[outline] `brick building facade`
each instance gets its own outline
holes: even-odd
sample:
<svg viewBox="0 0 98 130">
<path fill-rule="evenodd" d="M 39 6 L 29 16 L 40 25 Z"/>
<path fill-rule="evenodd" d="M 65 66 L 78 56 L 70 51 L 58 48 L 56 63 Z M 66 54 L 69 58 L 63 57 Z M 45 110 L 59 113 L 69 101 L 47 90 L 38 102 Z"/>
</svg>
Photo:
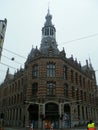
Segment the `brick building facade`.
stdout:
<svg viewBox="0 0 98 130">
<path fill-rule="evenodd" d="M 60 128 L 73 127 L 74 125 L 85 124 L 89 119 L 93 119 L 94 121 L 98 121 L 98 114 L 96 102 L 96 95 L 95 93 L 97 89 L 95 72 L 91 64 L 86 59 L 86 65 L 82 66 L 80 62 L 79 64 L 76 59 L 74 60 L 73 56 L 67 59 L 64 49 L 61 51 L 58 49 L 56 41 L 56 30 L 54 26 L 51 21 L 52 17 L 50 14 L 49 9 L 46 17 L 46 21 L 42 30 L 42 38 L 40 48 L 32 48 L 30 53 L 25 63 L 25 68 L 19 70 L 13 75 L 10 74 L 8 68 L 4 82 L 0 86 L 0 112 L 6 126 L 18 126 L 16 127 L 23 126 L 21 127 L 28 126 L 32 121 L 34 128 L 48 128 L 49 122 L 53 122 L 55 128 Z"/>
</svg>

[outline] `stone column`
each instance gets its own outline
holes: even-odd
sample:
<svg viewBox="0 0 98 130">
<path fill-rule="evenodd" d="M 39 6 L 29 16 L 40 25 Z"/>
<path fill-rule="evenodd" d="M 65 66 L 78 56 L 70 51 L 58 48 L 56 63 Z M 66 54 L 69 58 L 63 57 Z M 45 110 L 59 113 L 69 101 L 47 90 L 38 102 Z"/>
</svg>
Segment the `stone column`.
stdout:
<svg viewBox="0 0 98 130">
<path fill-rule="evenodd" d="M 83 120 L 83 116 L 82 109 L 82 105 L 80 105 L 80 121 L 82 124 Z"/>
<path fill-rule="evenodd" d="M 60 119 L 61 117 L 60 122 L 60 126 L 58 127 L 63 128 L 64 126 L 63 121 L 64 109 L 64 104 L 62 102 L 59 106 L 59 109 Z"/>
<path fill-rule="evenodd" d="M 77 104 L 71 104 L 71 127 L 72 127 L 76 124 L 79 122 L 77 121 L 78 119 L 78 109 Z"/>
<path fill-rule="evenodd" d="M 62 128 L 62 123 L 60 117 L 61 119 L 61 102 L 59 105 L 59 117 L 60 115 L 59 122 L 59 128 Z"/>
<path fill-rule="evenodd" d="M 29 126 L 30 125 L 29 118 L 29 111 L 27 110 L 27 106 L 25 106 L 24 114 L 25 112 L 24 117 L 25 115 L 25 127 Z"/>
<path fill-rule="evenodd" d="M 73 127 L 74 115 L 74 106 L 75 105 L 71 104 L 71 127 Z"/>
<path fill-rule="evenodd" d="M 14 110 L 15 113 L 12 113 L 15 115 L 14 120 L 14 126 L 16 126 L 16 109 L 15 107 Z"/>
<path fill-rule="evenodd" d="M 42 117 L 46 116 L 45 115 L 45 105 L 43 104 L 39 104 L 39 125 L 38 123 L 39 128 L 45 129 L 44 128 L 44 120 L 43 122 Z"/>
<path fill-rule="evenodd" d="M 45 118 L 45 104 L 43 104 L 43 112 Z M 45 129 L 45 121 L 43 121 L 43 129 Z"/>
<path fill-rule="evenodd" d="M 20 124 L 20 118 L 19 120 L 20 114 L 20 108 L 17 108 L 17 112 L 18 116 L 17 114 L 17 119 L 18 123 L 17 121 L 18 125 L 17 123 L 18 127 Z"/>
</svg>

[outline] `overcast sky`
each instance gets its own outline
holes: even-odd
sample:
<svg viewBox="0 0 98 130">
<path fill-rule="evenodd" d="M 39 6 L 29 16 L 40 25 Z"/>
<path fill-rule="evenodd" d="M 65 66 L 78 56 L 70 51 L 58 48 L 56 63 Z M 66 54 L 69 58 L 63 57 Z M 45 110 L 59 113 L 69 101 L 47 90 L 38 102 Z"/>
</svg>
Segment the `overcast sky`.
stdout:
<svg viewBox="0 0 98 130">
<path fill-rule="evenodd" d="M 73 54 L 73 58 L 77 58 L 78 63 L 80 61 L 82 65 L 82 66 L 86 64 L 86 60 L 90 57 L 92 65 L 94 69 L 94 70 L 98 70 L 98 0 L 0 0 L 0 19 L 2 20 L 7 17 L 7 28 L 5 36 L 4 47 L 2 55 L 0 66 L 0 83 L 4 80 L 7 68 L 9 68 L 6 66 L 1 64 L 2 63 L 4 63 L 10 66 L 10 71 L 13 74 L 16 70 L 12 68 L 11 67 L 18 68 L 23 67 L 23 65 L 33 45 L 34 49 L 36 46 L 40 47 L 41 39 L 41 30 L 44 25 L 45 21 L 45 17 L 47 13 L 48 5 L 50 9 L 50 13 L 52 14 L 52 21 L 56 28 L 56 38 L 58 45 L 59 51 L 60 49 L 61 51 L 64 46 L 67 57 L 69 57 Z M 14 54 L 9 52 L 10 51 L 11 51 L 25 57 L 25 58 L 15 55 Z M 97 81 L 98 83 L 98 71 L 96 71 L 96 75 Z M 13 57 L 16 59 L 13 61 L 9 60 Z"/>
</svg>

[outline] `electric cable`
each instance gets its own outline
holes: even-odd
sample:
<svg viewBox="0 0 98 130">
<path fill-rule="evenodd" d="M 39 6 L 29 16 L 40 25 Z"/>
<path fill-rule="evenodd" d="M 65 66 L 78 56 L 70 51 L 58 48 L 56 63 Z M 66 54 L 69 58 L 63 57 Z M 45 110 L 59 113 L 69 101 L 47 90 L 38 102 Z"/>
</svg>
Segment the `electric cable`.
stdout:
<svg viewBox="0 0 98 130">
<path fill-rule="evenodd" d="M 10 58 L 4 55 L 1 55 L 4 57 L 12 61 L 13 61 L 18 64 L 22 65 L 22 63 L 19 63 L 17 60 L 16 62 L 14 57 Z"/>
<path fill-rule="evenodd" d="M 20 57 L 24 59 L 27 59 L 25 57 L 21 55 L 14 52 L 7 49 L 3 48 L 4 50 L 8 51 L 8 52 Z"/>
<path fill-rule="evenodd" d="M 2 62 L 0 62 L 0 64 L 1 64 L 8 67 L 13 69 L 16 70 L 18 69 L 14 67 L 13 67 Z"/>
<path fill-rule="evenodd" d="M 89 35 L 75 39 L 63 42 L 61 43 L 65 43 L 65 44 L 77 41 L 90 38 L 93 37 L 98 36 L 98 33 L 94 33 L 96 34 Z M 9 50 L 5 48 L 3 48 L 4 50 L 15 55 L 20 57 L 24 59 L 25 59 L 27 58 L 15 52 Z"/>
<path fill-rule="evenodd" d="M 64 43 L 66 44 L 69 43 L 81 40 L 93 37 L 98 36 L 98 33 L 94 33 L 96 34 L 89 35 L 75 39 L 63 42 Z M 9 50 L 5 48 L 3 48 L 4 50 L 15 55 L 20 57 L 24 59 L 27 59 L 25 57 L 21 55 Z M 0 62 L 2 64 L 14 69 L 17 69 L 4 63 L 2 63 Z M 11 60 L 15 60 L 14 59 L 10 59 L 9 57 L 5 56 L 3 56 Z M 20 64 L 22 63 L 20 63 L 16 61 L 15 61 L 16 63 Z"/>
<path fill-rule="evenodd" d="M 98 36 L 98 33 L 94 33 L 96 34 L 89 35 L 75 39 L 64 42 L 62 43 L 66 43 L 65 44 L 73 42 L 82 40 L 93 37 Z"/>
</svg>

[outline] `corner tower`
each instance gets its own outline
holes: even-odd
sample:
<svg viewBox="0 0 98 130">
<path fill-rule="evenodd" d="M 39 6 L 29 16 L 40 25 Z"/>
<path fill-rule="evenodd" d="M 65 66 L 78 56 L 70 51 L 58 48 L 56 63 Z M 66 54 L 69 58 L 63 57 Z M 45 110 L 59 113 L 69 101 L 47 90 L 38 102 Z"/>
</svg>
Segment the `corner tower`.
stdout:
<svg viewBox="0 0 98 130">
<path fill-rule="evenodd" d="M 53 26 L 51 19 L 52 21 L 52 14 L 51 16 L 50 11 L 48 8 L 48 12 L 45 18 L 46 18 L 46 20 L 43 28 L 42 29 L 42 38 L 41 42 L 40 51 L 45 54 L 47 54 L 49 51 L 50 50 L 53 52 L 51 53 L 58 54 L 59 54 L 59 51 L 57 47 L 56 38 L 56 30 L 54 26 L 54 24 Z"/>
</svg>

